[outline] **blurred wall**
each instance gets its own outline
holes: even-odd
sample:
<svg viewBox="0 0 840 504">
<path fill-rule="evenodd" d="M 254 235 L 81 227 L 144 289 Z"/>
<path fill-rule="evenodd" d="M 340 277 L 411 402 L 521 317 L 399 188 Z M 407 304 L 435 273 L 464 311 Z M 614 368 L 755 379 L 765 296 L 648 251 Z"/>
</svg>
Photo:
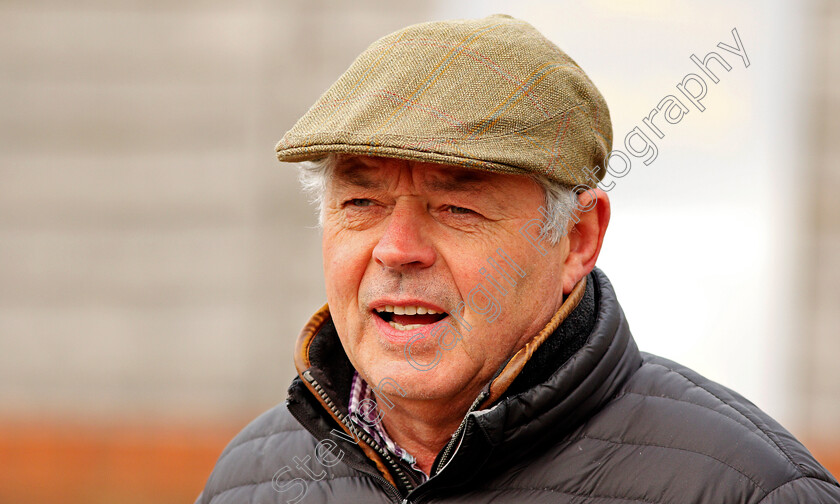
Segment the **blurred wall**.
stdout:
<svg viewBox="0 0 840 504">
<path fill-rule="evenodd" d="M 324 299 L 317 232 L 312 210 L 298 191 L 294 168 L 276 162 L 272 146 L 369 41 L 422 17 L 423 7 L 388 11 L 360 2 L 351 8 L 317 2 L 116 3 L 92 1 L 70 7 L 65 2 L 3 2 L 2 89 L 0 216 L 0 345 L 0 394 L 4 411 L 82 416 L 150 414 L 191 418 L 198 414 L 241 415 L 277 401 L 293 372 L 290 350 L 299 330 Z"/>
<path fill-rule="evenodd" d="M 269 1 L 209 2 L 13 1 L 0 2 L 0 226 L 0 468 L 0 502 L 26 500 L 21 486 L 34 485 L 38 502 L 57 492 L 63 502 L 103 500 L 114 495 L 142 495 L 156 488 L 155 503 L 174 488 L 167 480 L 182 480 L 184 494 L 195 498 L 224 444 L 252 417 L 282 400 L 294 371 L 291 354 L 300 327 L 325 302 L 319 245 L 313 210 L 299 193 L 294 168 L 277 162 L 272 149 L 279 138 L 372 40 L 426 17 L 424 3 L 386 10 L 380 2 Z"/>
<path fill-rule="evenodd" d="M 802 172 L 811 173 L 806 206 L 807 220 L 802 223 L 808 233 L 805 247 L 807 254 L 804 261 L 808 268 L 805 274 L 807 285 L 804 307 L 804 314 L 807 324 L 797 344 L 802 347 L 800 366 L 801 374 L 798 378 L 802 399 L 804 421 L 803 430 L 809 437 L 840 447 L 840 200 L 840 88 L 840 2 L 824 0 L 815 7 L 808 19 L 808 31 L 812 36 L 813 69 L 808 104 L 811 120 L 807 127 L 807 155 L 802 158 Z M 834 474 L 840 473 L 840 453 L 836 453 Z M 811 449 L 823 451 L 818 441 Z"/>
<path fill-rule="evenodd" d="M 834 361 L 840 353 L 840 250 L 838 145 L 840 100 L 837 89 L 840 12 L 835 2 L 772 2 L 772 11 L 753 1 L 737 7 L 686 2 L 561 2 L 473 3 L 357 1 L 138 2 L 7 0 L 0 8 L 0 270 L 0 501 L 181 502 L 197 494 L 223 445 L 252 417 L 282 400 L 293 371 L 291 353 L 298 330 L 325 299 L 314 211 L 299 193 L 294 169 L 275 162 L 273 144 L 370 41 L 408 24 L 445 17 L 508 11 L 537 25 L 581 63 L 610 101 L 618 140 L 693 67 L 687 56 L 711 51 L 737 25 L 754 65 L 734 68 L 707 97 L 708 112 L 665 141 L 657 165 L 630 173 L 614 191 L 616 214 L 602 264 L 615 283 L 642 348 L 684 360 L 752 397 L 779 416 L 825 461 L 834 460 L 840 446 L 840 373 Z M 656 328 L 674 322 L 652 309 L 642 290 L 637 241 L 643 219 L 665 221 L 680 209 L 722 209 L 740 200 L 738 223 L 757 223 L 724 233 L 743 273 L 737 280 L 694 263 L 678 264 L 688 293 L 717 288 L 722 296 L 697 295 L 707 309 L 701 322 L 716 329 L 711 339 L 656 340 Z M 713 155 L 740 164 L 733 187 L 757 183 L 751 196 L 694 187 L 693 196 L 650 197 L 652 188 L 669 183 L 692 190 Z M 734 317 L 748 344 L 768 343 L 748 359 L 718 347 L 728 337 L 717 330 L 726 316 Z M 688 222 L 704 231 L 680 230 L 671 240 L 674 250 L 727 225 L 698 214 Z M 770 91 L 760 80 L 781 76 L 778 53 L 797 71 Z M 759 129 L 759 141 L 736 137 L 746 123 Z M 767 161 L 780 156 L 788 168 L 766 170 Z M 750 293 L 760 298 L 745 311 L 739 303 Z M 723 151 L 709 152 L 710 140 L 727 142 Z M 785 191 L 801 172 L 810 181 Z"/>
</svg>

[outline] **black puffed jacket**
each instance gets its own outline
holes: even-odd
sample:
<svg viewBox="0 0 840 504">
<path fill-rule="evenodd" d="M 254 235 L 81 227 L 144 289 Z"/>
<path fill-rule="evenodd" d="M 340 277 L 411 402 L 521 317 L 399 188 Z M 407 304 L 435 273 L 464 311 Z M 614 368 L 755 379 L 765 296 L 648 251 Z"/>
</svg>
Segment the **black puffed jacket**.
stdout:
<svg viewBox="0 0 840 504">
<path fill-rule="evenodd" d="M 543 332 L 505 364 L 476 400 L 450 442 L 437 457 L 429 480 L 421 485 L 406 466 L 356 428 L 346 417 L 352 368 L 340 344 L 326 307 L 315 315 L 297 340 L 296 361 L 300 376 L 291 384 L 287 400 L 254 420 L 224 449 L 197 504 L 257 503 L 530 503 L 620 504 L 639 503 L 779 504 L 783 503 L 840 504 L 839 484 L 790 433 L 740 395 L 666 359 L 639 352 L 607 277 L 597 269 L 578 285 Z"/>
</svg>

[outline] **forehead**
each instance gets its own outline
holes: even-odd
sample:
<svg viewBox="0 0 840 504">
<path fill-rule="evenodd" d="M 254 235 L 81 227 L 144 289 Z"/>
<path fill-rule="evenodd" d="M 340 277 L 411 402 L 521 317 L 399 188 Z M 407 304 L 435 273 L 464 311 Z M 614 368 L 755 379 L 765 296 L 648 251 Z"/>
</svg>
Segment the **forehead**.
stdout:
<svg viewBox="0 0 840 504">
<path fill-rule="evenodd" d="M 410 177 L 427 189 L 438 191 L 464 191 L 475 192 L 491 187 L 503 188 L 514 185 L 514 179 L 528 179 L 524 176 L 501 174 L 449 165 L 410 161 L 398 159 L 362 156 L 340 156 L 335 167 L 334 176 L 340 184 L 357 186 L 371 189 L 380 188 L 401 174 L 402 170 L 409 170 Z"/>
</svg>

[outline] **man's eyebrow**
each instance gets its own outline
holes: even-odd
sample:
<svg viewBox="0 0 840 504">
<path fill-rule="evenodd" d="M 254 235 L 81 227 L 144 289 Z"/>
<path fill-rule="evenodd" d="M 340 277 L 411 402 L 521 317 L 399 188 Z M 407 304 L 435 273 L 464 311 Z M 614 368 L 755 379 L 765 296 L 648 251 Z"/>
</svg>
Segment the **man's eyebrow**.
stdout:
<svg viewBox="0 0 840 504">
<path fill-rule="evenodd" d="M 454 192 L 477 192 L 481 190 L 487 181 L 486 175 L 477 172 L 469 171 L 460 171 L 441 177 L 434 177 L 426 184 L 430 189 L 439 191 Z"/>
<path fill-rule="evenodd" d="M 428 189 L 445 192 L 464 192 L 473 193 L 480 192 L 488 182 L 488 177 L 485 173 L 469 170 L 458 170 L 438 176 L 431 177 L 424 185 Z M 338 183 L 344 186 L 353 186 L 368 189 L 377 189 L 382 187 L 382 181 L 370 176 L 371 168 L 354 158 L 350 158 L 342 161 L 336 172 Z"/>
<path fill-rule="evenodd" d="M 343 162 L 336 172 L 338 182 L 342 185 L 348 186 L 355 186 L 367 189 L 375 189 L 381 186 L 381 182 L 374 179 L 368 176 L 365 169 L 365 165 L 352 158 Z"/>
</svg>

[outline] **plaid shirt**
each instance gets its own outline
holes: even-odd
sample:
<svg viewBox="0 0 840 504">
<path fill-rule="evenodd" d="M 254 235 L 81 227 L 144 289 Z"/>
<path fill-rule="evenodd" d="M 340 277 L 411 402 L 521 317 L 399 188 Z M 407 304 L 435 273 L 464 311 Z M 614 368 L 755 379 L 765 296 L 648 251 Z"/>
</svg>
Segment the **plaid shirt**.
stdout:
<svg viewBox="0 0 840 504">
<path fill-rule="evenodd" d="M 395 443 L 390 437 L 381 422 L 375 420 L 379 415 L 378 408 L 363 408 L 362 403 L 365 399 L 369 399 L 375 404 L 376 400 L 373 391 L 359 374 L 355 370 L 352 380 L 350 397 L 348 406 L 350 419 L 359 427 L 367 433 L 381 446 L 385 447 L 398 458 L 408 463 L 422 482 L 428 481 L 428 476 L 417 466 L 415 457 Z M 365 422 L 359 421 L 361 417 Z"/>
</svg>

